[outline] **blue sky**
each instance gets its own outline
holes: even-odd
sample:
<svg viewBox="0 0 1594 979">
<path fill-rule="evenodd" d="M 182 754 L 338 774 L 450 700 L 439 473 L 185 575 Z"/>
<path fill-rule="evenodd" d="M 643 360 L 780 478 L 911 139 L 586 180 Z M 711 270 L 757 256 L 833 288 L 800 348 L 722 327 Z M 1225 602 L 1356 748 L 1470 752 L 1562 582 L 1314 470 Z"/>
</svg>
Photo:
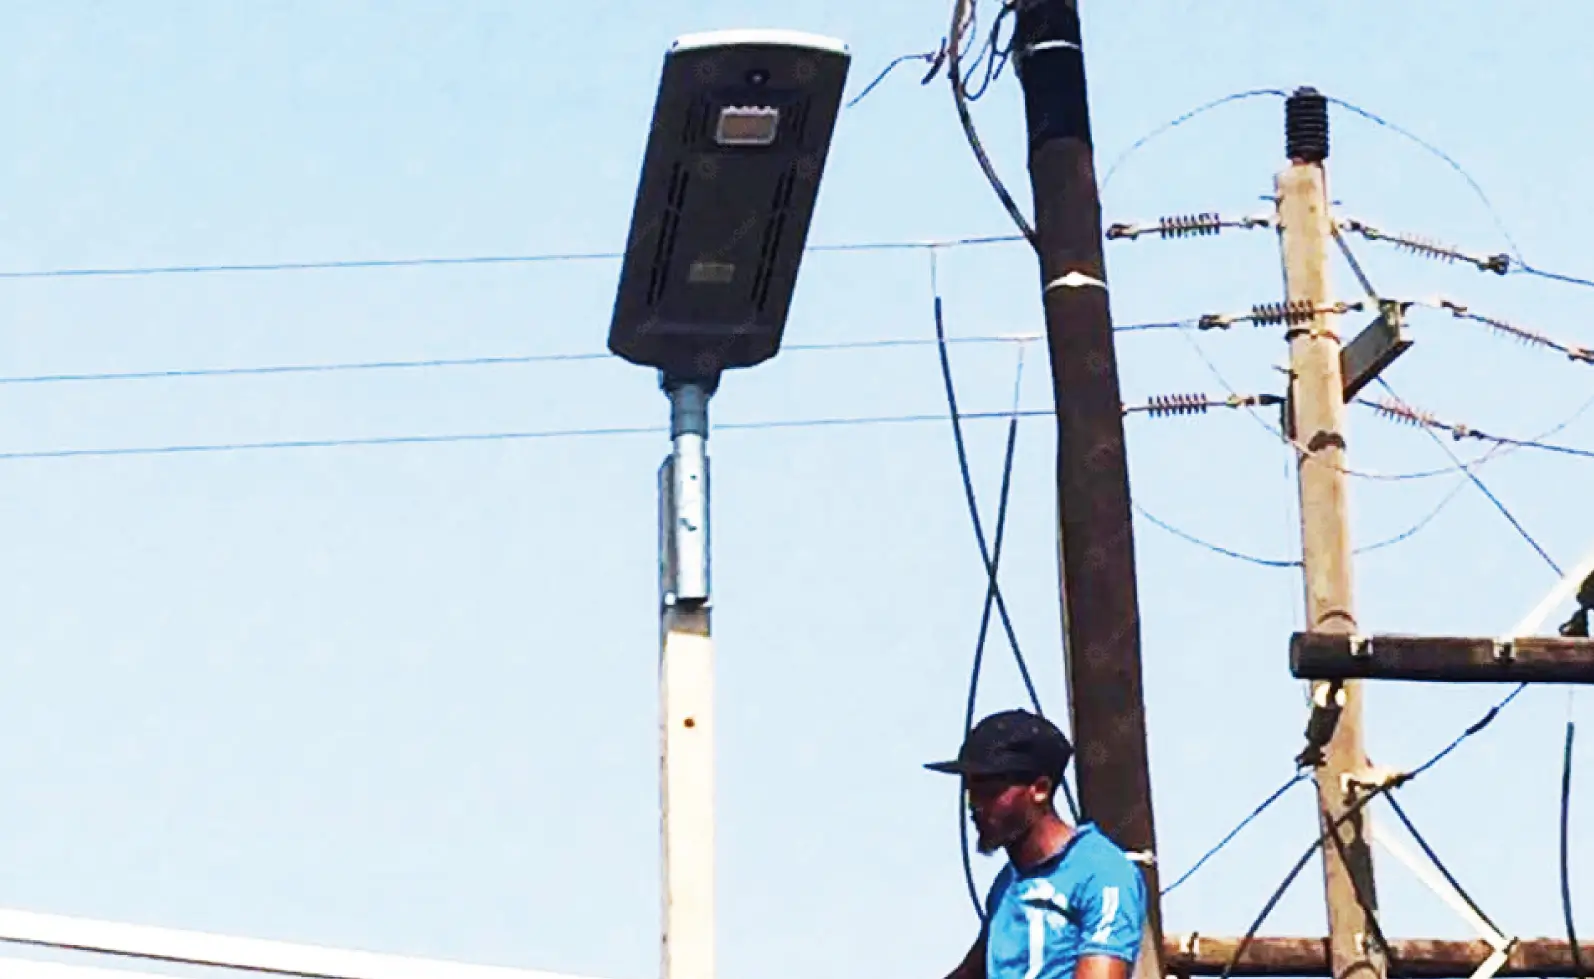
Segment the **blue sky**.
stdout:
<svg viewBox="0 0 1594 979">
<path fill-rule="evenodd" d="M 655 471 L 666 442 L 637 437 L 0 462 L 1 779 L 0 904 L 10 907 L 629 979 L 657 970 Z M 682 32 L 771 25 L 833 34 L 853 46 L 852 93 L 894 56 L 936 46 L 950 11 L 904 0 L 706 0 L 686 7 L 632 2 L 9 3 L 0 40 L 0 270 L 602 251 L 622 248 L 663 48 Z M 721 432 L 712 438 L 720 728 L 721 963 L 724 976 L 941 975 L 976 926 L 960 882 L 953 787 L 918 766 L 955 748 L 984 585 L 946 424 Z M 1506 16 L 1484 4 L 1180 2 L 1085 5 L 1085 33 L 1099 165 L 1182 110 L 1241 89 L 1313 84 L 1425 135 L 1468 166 L 1533 264 L 1588 275 L 1585 105 L 1593 11 L 1566 1 Z M 0 375 L 601 351 L 618 264 L 597 263 L 0 281 Z M 0 451 L 660 424 L 666 409 L 649 372 L 604 360 L 459 369 L 100 383 L 0 384 Z M 1136 526 L 1158 842 L 1166 875 L 1176 874 L 1289 774 L 1306 714 L 1285 650 L 1301 613 L 1298 575 L 1215 556 L 1142 521 Z M 1520 935 L 1559 935 L 1554 835 L 1562 728 L 1569 710 L 1594 728 L 1594 699 L 1547 688 L 1526 693 L 1493 727 L 1404 794 L 1408 810 L 1492 917 Z M 828 243 L 1007 233 L 1006 218 L 964 146 L 944 81 L 923 89 L 910 65 L 841 118 L 811 240 Z M 1358 609 L 1370 630 L 1493 635 L 1533 606 L 1555 577 L 1482 496 L 1468 487 L 1414 539 L 1358 561 Z M 1129 422 L 1135 499 L 1161 519 L 1226 547 L 1288 560 L 1298 548 L 1290 456 L 1251 417 Z M 1430 312 L 1413 316 L 1417 345 L 1386 375 L 1403 397 L 1446 418 L 1509 436 L 1542 432 L 1594 395 L 1591 370 Z M 1226 106 L 1156 140 L 1125 163 L 1104 193 L 1108 221 L 1199 211 L 1259 213 L 1282 155 L 1282 108 L 1267 98 Z M 1392 132 L 1336 112 L 1330 188 L 1343 213 L 1490 252 L 1505 248 L 1494 221 L 1458 175 Z M 725 383 L 713 406 L 719 422 L 942 410 L 933 348 L 791 354 Z M 1275 238 L 1255 231 L 1190 242 L 1109 245 L 1115 317 L 1125 323 L 1237 310 L 1280 297 Z M 926 253 L 813 254 L 790 316 L 790 343 L 932 335 Z M 1004 568 L 1005 591 L 1048 710 L 1063 713 L 1049 424 L 1023 425 Z M 1314 831 L 1308 791 L 1283 802 L 1165 905 L 1170 931 L 1240 932 Z M 1575 343 L 1594 344 L 1594 293 L 1526 277 L 1495 278 L 1360 244 L 1362 262 L 1387 294 L 1448 296 Z M 1479 473 L 1563 566 L 1594 549 L 1588 461 L 1523 451 Z M 968 336 L 1040 329 L 1034 258 L 1016 244 L 940 254 L 949 330 Z M 1375 762 L 1411 766 L 1448 741 L 1503 691 L 1391 685 L 1370 692 L 1367 733 Z M 1119 348 L 1126 399 L 1183 391 L 1225 392 L 1185 335 L 1125 334 Z M 1451 492 L 1456 477 L 1352 485 L 1357 541 L 1399 533 Z M 1247 328 L 1193 339 L 1236 388 L 1275 392 L 1285 352 L 1277 332 Z M 1449 464 L 1428 437 L 1355 411 L 1352 464 L 1386 474 Z M 1391 934 L 1465 937 L 1465 925 L 1387 857 L 1379 878 Z M 982 135 L 1021 200 L 1026 200 L 1020 92 L 1008 73 L 976 107 Z M 954 352 L 963 407 L 1002 410 L 1013 394 L 1015 344 L 968 345 Z M 1276 911 L 1265 933 L 1320 933 L 1322 884 L 1314 866 Z M 1004 426 L 980 421 L 969 432 L 983 506 L 994 509 Z M 1008 707 L 1022 696 L 1007 653 L 993 647 L 981 708 Z M 1594 841 L 1574 849 L 1582 932 L 1594 935 Z M 1045 356 L 1027 356 L 1022 401 L 1046 407 Z M 1556 437 L 1594 447 L 1594 411 Z M 1594 794 L 1594 747 L 1583 748 L 1577 791 Z"/>
</svg>

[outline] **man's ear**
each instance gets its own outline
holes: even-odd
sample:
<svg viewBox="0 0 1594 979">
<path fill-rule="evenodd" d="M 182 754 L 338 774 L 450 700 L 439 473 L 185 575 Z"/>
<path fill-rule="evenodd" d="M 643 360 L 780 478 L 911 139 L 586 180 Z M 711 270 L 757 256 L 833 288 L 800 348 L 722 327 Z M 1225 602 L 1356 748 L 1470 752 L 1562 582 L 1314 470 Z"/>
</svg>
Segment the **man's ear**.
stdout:
<svg viewBox="0 0 1594 979">
<path fill-rule="evenodd" d="M 1030 784 L 1031 799 L 1038 804 L 1044 804 L 1050 802 L 1056 790 L 1056 786 L 1052 779 L 1043 776 Z"/>
</svg>

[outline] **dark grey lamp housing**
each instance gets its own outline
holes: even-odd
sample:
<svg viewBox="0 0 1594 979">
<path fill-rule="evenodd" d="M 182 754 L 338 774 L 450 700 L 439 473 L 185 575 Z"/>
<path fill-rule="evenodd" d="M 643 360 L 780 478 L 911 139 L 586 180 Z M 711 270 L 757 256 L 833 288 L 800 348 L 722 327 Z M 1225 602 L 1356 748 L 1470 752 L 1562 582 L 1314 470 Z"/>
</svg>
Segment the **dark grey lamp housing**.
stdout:
<svg viewBox="0 0 1594 979">
<path fill-rule="evenodd" d="M 680 37 L 666 54 L 634 207 L 608 341 L 610 351 L 630 362 L 659 369 L 668 379 L 714 386 L 722 370 L 750 367 L 773 357 L 779 349 L 851 60 L 847 47 L 839 41 L 798 32 L 736 29 Z"/>
</svg>

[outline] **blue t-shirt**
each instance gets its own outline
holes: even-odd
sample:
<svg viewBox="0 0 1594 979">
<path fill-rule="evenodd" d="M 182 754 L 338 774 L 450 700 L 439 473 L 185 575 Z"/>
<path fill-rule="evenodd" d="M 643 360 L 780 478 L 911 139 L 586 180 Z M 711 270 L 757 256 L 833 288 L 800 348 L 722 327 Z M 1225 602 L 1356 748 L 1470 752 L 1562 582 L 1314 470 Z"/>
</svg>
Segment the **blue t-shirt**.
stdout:
<svg viewBox="0 0 1594 979">
<path fill-rule="evenodd" d="M 987 898 L 988 930 L 986 960 L 988 979 L 1071 979 L 1080 957 L 1105 954 L 1133 964 L 1140 949 L 1146 913 L 1145 885 L 1142 874 L 1122 850 L 1092 824 L 1084 822 L 1059 854 L 1028 870 L 1018 871 L 1009 863 L 998 875 Z"/>
</svg>

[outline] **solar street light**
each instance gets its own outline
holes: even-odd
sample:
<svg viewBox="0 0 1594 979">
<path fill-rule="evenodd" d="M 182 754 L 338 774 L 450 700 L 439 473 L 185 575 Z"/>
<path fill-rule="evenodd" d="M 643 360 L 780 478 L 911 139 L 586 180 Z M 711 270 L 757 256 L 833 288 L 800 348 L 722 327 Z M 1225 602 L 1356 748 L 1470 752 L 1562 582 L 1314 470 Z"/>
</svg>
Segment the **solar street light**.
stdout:
<svg viewBox="0 0 1594 979">
<path fill-rule="evenodd" d="M 843 42 L 790 31 L 736 30 L 684 36 L 665 55 L 609 332 L 608 349 L 631 363 L 656 369 L 670 401 L 672 450 L 660 469 L 661 760 L 663 825 L 663 979 L 712 979 L 714 972 L 714 788 L 713 649 L 710 631 L 708 409 L 723 372 L 762 364 L 779 352 L 851 58 Z"/>
</svg>

